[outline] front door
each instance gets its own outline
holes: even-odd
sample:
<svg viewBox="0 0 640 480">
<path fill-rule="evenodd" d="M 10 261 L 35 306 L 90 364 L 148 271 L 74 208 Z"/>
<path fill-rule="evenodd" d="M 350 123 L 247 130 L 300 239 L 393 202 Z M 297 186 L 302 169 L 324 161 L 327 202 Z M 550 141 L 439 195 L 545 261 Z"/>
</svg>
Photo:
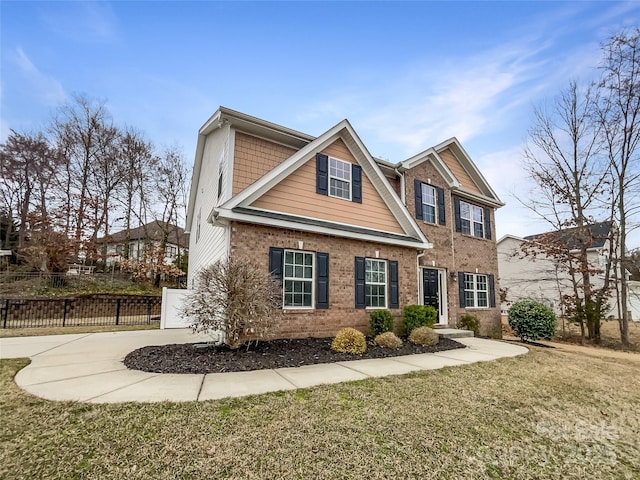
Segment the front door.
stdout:
<svg viewBox="0 0 640 480">
<path fill-rule="evenodd" d="M 422 270 L 422 295 L 423 305 L 429 305 L 434 307 L 438 313 L 438 324 L 447 324 L 447 313 L 445 273 L 443 270 L 424 268 Z"/>
</svg>

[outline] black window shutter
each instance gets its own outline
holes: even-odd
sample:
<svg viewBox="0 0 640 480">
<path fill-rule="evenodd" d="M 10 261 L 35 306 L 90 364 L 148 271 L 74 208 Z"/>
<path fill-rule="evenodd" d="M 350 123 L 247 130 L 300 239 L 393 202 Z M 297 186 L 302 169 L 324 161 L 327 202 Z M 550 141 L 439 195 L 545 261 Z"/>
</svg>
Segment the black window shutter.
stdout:
<svg viewBox="0 0 640 480">
<path fill-rule="evenodd" d="M 443 188 L 436 187 L 437 193 L 438 215 L 438 223 L 441 225 L 445 225 L 446 223 L 445 207 L 444 192 Z"/>
<path fill-rule="evenodd" d="M 493 274 L 489 274 L 491 275 L 488 275 L 489 289 L 489 295 L 490 305 L 491 309 L 496 307 L 495 293 L 495 279 Z"/>
<path fill-rule="evenodd" d="M 269 247 L 269 271 L 275 280 L 281 285 L 283 281 L 283 265 L 284 249 L 277 247 Z"/>
<path fill-rule="evenodd" d="M 490 215 L 491 211 L 489 208 L 484 208 L 484 212 L 485 234 L 485 238 L 487 239 L 491 239 L 491 219 Z"/>
<path fill-rule="evenodd" d="M 328 195 L 328 156 L 317 152 L 316 157 L 316 193 L 324 195 Z"/>
<path fill-rule="evenodd" d="M 361 166 L 353 164 L 352 167 L 352 201 L 358 203 L 362 203 L 362 170 Z"/>
<path fill-rule="evenodd" d="M 459 305 L 462 309 L 466 307 L 465 291 L 465 273 L 463 272 L 458 272 L 458 276 L 459 298 Z"/>
<path fill-rule="evenodd" d="M 423 219 L 422 202 L 422 183 L 420 180 L 414 179 L 415 199 L 415 206 L 416 218 L 421 220 Z"/>
<path fill-rule="evenodd" d="M 355 257 L 355 308 L 360 309 L 365 308 L 365 257 Z"/>
<path fill-rule="evenodd" d="M 399 295 L 398 262 L 389 260 L 388 265 L 389 263 L 389 308 L 395 309 L 399 308 Z"/>
<path fill-rule="evenodd" d="M 329 309 L 329 253 L 316 252 L 316 309 Z"/>
<path fill-rule="evenodd" d="M 460 211 L 460 202 L 459 198 L 455 197 L 453 199 L 454 203 L 455 219 L 455 226 L 456 232 L 461 232 L 462 230 Z"/>
</svg>

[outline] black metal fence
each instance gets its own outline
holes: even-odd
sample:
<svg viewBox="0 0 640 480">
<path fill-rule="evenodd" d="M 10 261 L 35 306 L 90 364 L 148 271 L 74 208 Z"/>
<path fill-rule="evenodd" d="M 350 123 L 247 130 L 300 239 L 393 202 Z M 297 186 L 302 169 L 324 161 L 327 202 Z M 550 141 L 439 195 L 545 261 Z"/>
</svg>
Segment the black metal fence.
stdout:
<svg viewBox="0 0 640 480">
<path fill-rule="evenodd" d="M 52 298 L 0 298 L 0 328 L 21 328 L 46 327 L 124 325 L 145 325 L 160 321 L 160 317 L 162 300 L 162 296 L 140 295 L 126 295 L 94 294 Z"/>
</svg>

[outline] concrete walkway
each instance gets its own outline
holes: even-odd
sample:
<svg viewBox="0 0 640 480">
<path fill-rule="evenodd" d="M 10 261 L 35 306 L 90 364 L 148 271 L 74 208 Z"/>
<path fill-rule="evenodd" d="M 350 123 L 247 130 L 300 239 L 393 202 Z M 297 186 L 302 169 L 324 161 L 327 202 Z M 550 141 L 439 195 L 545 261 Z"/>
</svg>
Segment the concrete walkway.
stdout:
<svg viewBox="0 0 640 480">
<path fill-rule="evenodd" d="M 241 396 L 370 378 L 473 363 L 520 355 L 528 351 L 525 347 L 479 338 L 457 338 L 469 348 L 429 354 L 422 354 L 380 359 L 367 359 L 299 367 L 243 372 L 203 374 L 167 374 L 149 373 L 127 369 L 122 362 L 127 353 L 144 346 L 178 343 L 193 343 L 201 340 L 189 330 L 152 330 L 30 337 L 0 338 L 0 358 L 31 357 L 31 363 L 17 374 L 15 383 L 28 392 L 48 400 L 67 400 L 96 403 L 180 401 L 200 401 Z"/>
</svg>

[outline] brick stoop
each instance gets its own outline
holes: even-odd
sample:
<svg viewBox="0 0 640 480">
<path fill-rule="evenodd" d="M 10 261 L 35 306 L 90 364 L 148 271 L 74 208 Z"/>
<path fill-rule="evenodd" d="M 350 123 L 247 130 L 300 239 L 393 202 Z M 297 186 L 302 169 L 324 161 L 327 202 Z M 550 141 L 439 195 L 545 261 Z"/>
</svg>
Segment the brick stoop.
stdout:
<svg viewBox="0 0 640 480">
<path fill-rule="evenodd" d="M 437 333 L 442 337 L 447 338 L 453 338 L 451 339 L 459 338 L 474 337 L 473 331 L 457 329 L 447 328 L 436 328 Z"/>
</svg>

